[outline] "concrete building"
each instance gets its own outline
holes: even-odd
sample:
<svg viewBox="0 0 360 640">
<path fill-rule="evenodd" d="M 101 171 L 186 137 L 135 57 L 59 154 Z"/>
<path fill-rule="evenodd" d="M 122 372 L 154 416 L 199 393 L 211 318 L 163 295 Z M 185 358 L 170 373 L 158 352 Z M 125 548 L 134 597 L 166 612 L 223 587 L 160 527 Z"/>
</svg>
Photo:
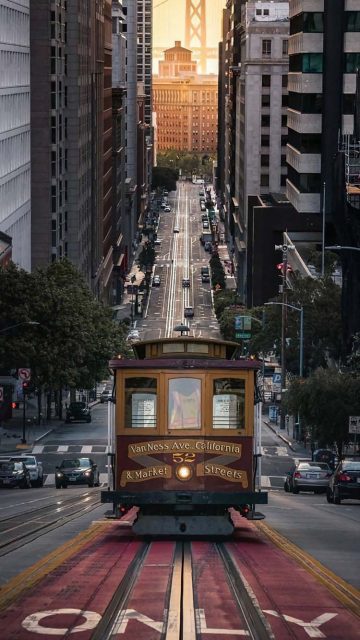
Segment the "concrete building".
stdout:
<svg viewBox="0 0 360 640">
<path fill-rule="evenodd" d="M 31 236 L 32 250 L 32 267 L 41 266 L 66 256 L 78 267 L 95 293 L 101 296 L 103 257 L 107 252 L 108 232 L 111 212 L 112 164 L 111 46 L 111 0 L 84 1 L 80 11 L 77 0 L 61 0 L 55 4 L 48 0 L 31 4 L 31 60 L 32 198 L 33 215 Z"/>
<path fill-rule="evenodd" d="M 325 195 L 324 206 L 327 223 L 330 223 L 334 208 L 334 178 L 333 161 L 338 149 L 339 134 L 352 133 L 356 76 L 356 71 L 360 64 L 360 0 L 290 0 L 289 79 L 289 101 L 288 120 L 289 134 L 287 152 L 288 171 L 287 196 L 297 211 L 318 214 L 323 211 L 323 191 L 325 182 Z"/>
<path fill-rule="evenodd" d="M 233 0 L 228 2 L 224 13 L 223 48 L 225 83 L 222 90 L 224 94 L 225 129 L 223 133 L 225 153 L 221 160 L 223 173 L 220 183 L 226 227 L 234 262 L 238 292 L 247 300 L 247 248 L 249 228 L 248 221 L 248 196 L 286 191 L 286 153 L 287 131 L 286 125 L 289 21 L 287 1 L 269 2 L 265 1 L 245 2 Z"/>
<path fill-rule="evenodd" d="M 217 76 L 200 75 L 196 74 L 196 64 L 192 59 L 191 51 L 182 47 L 180 41 L 176 41 L 175 46 L 165 51 L 165 60 L 159 62 L 159 75 L 153 78 L 154 108 L 157 121 L 157 147 L 158 151 L 170 149 L 185 151 L 214 153 L 217 148 L 218 83 Z"/>
<path fill-rule="evenodd" d="M 29 0 L 0 0 L 0 231 L 12 239 L 12 260 L 24 269 L 31 270 L 31 253 L 30 158 L 30 33 Z"/>
<path fill-rule="evenodd" d="M 152 14 L 153 16 L 152 0 L 137 0 L 132 2 L 137 5 L 136 28 L 137 26 L 137 53 L 136 57 L 137 71 L 137 81 L 143 83 L 145 95 L 145 125 L 152 126 L 152 35 Z"/>
</svg>

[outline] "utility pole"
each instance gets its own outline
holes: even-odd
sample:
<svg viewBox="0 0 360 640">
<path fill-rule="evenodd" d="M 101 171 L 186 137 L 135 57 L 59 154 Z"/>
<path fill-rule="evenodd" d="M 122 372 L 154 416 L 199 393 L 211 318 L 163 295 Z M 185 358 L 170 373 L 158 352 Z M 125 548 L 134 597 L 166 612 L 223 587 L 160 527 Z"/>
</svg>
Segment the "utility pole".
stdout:
<svg viewBox="0 0 360 640">
<path fill-rule="evenodd" d="M 286 391 L 286 336 L 287 314 L 287 279 L 288 257 L 288 249 L 294 248 L 293 245 L 282 244 L 284 245 L 275 245 L 275 250 L 282 250 L 282 284 L 280 288 L 280 292 L 282 295 L 282 313 L 281 336 L 281 403 L 280 426 L 281 429 L 285 429 L 285 413 L 283 404 L 284 394 Z"/>
</svg>

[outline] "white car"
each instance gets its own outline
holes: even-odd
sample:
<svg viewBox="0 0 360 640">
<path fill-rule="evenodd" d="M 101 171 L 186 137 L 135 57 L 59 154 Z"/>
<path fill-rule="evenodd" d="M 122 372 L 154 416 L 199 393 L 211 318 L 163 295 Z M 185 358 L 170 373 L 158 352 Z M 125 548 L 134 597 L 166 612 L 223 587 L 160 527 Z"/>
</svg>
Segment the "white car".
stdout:
<svg viewBox="0 0 360 640">
<path fill-rule="evenodd" d="M 178 226 L 174 226 L 173 231 L 175 233 L 179 233 L 180 231 L 179 227 Z"/>
<path fill-rule="evenodd" d="M 127 337 L 128 342 L 129 341 L 133 341 L 138 340 L 140 339 L 140 335 L 138 330 L 134 329 L 130 331 Z"/>
<path fill-rule="evenodd" d="M 171 212 L 171 207 L 167 205 L 166 207 L 165 205 L 164 211 L 167 212 Z"/>
<path fill-rule="evenodd" d="M 31 485 L 34 486 L 42 487 L 44 482 L 43 473 L 43 469 L 42 462 L 38 461 L 34 455 L 23 454 L 16 456 L 11 456 L 11 460 L 15 462 L 23 462 L 30 473 L 30 477 Z"/>
</svg>

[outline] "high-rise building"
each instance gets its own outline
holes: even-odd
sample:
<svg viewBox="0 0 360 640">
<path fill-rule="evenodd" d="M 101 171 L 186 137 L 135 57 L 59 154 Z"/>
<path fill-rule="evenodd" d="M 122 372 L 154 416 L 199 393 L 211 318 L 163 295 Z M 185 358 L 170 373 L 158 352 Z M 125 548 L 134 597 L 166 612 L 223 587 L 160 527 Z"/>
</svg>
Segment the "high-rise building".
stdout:
<svg viewBox="0 0 360 640">
<path fill-rule="evenodd" d="M 217 146 L 218 83 L 217 77 L 209 75 L 196 75 L 196 63 L 192 59 L 191 51 L 181 46 L 181 41 L 176 41 L 175 46 L 165 51 L 165 60 L 159 62 L 159 75 L 153 78 L 154 108 L 157 121 L 157 147 L 159 151 L 169 149 L 185 151 L 215 153 Z"/>
<path fill-rule="evenodd" d="M 31 4 L 31 53 L 32 205 L 34 213 L 32 223 L 32 266 L 44 265 L 66 256 L 78 267 L 96 294 L 101 295 L 103 261 L 111 211 L 112 165 L 111 46 L 111 0 L 84 0 L 80 6 L 77 0 L 60 0 L 54 4 L 49 0 Z"/>
<path fill-rule="evenodd" d="M 31 228 L 30 177 L 30 35 L 29 0 L 0 0 L 0 231 L 12 239 L 12 260 L 24 269 L 31 270 L 31 253 L 30 232 Z"/>
<path fill-rule="evenodd" d="M 263 194 L 285 192 L 286 182 L 287 105 L 288 42 L 289 32 L 289 8 L 286 0 L 275 2 L 263 1 L 246 2 L 233 0 L 228 2 L 224 17 L 228 24 L 228 33 L 224 32 L 223 50 L 225 81 L 223 88 L 225 103 L 225 130 L 222 134 L 224 138 L 225 155 L 222 161 L 222 169 L 224 173 L 222 198 L 224 203 L 226 225 L 231 244 L 238 290 L 246 301 L 247 297 L 248 262 L 247 255 L 249 233 L 248 212 L 248 197 Z"/>
<path fill-rule="evenodd" d="M 145 94 L 145 124 L 152 126 L 152 10 L 152 0 L 136 0 L 137 8 L 137 18 L 136 22 L 137 28 L 137 56 L 136 60 L 137 68 L 137 82 L 143 82 Z"/>
<path fill-rule="evenodd" d="M 334 158 L 338 150 L 339 134 L 352 133 L 356 72 L 360 65 L 360 0 L 290 0 L 289 78 L 288 86 L 289 92 L 287 161 L 289 166 L 287 184 L 287 196 L 297 211 L 321 214 L 324 205 L 327 222 L 331 220 L 334 209 Z"/>
</svg>

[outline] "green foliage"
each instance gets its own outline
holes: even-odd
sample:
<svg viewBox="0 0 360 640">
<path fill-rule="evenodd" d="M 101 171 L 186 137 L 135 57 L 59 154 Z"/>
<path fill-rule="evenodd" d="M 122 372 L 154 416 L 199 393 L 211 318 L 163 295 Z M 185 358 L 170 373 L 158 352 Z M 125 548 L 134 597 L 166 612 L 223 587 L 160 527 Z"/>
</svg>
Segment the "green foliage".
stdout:
<svg viewBox="0 0 360 640">
<path fill-rule="evenodd" d="M 347 360 L 347 364 L 350 369 L 356 373 L 360 375 L 360 333 L 358 333 L 353 336 L 352 346 L 352 350 Z"/>
<path fill-rule="evenodd" d="M 341 352 L 341 289 L 329 278 L 320 279 L 306 278 L 299 278 L 295 283 L 294 288 L 287 291 L 287 303 L 299 308 L 303 306 L 304 322 L 304 338 L 303 342 L 304 362 L 304 372 L 307 373 L 319 367 L 326 367 L 330 360 L 339 360 Z M 251 341 L 250 348 L 253 353 L 267 353 L 273 350 L 280 358 L 281 344 L 282 306 L 265 306 L 265 325 L 263 331 L 259 332 Z M 297 374 L 299 369 L 300 313 L 289 308 L 286 311 L 286 335 L 287 339 L 286 358 L 287 369 Z M 282 296 L 278 296 L 274 301 L 283 302 Z M 253 311 L 260 317 L 261 309 Z"/>
<path fill-rule="evenodd" d="M 32 369 L 32 378 L 38 388 L 55 389 L 67 387 L 90 388 L 106 374 L 109 359 L 126 351 L 125 331 L 113 322 L 111 312 L 95 299 L 82 277 L 71 263 L 65 260 L 30 274 L 12 265 L 4 269 L 0 269 L 0 288 L 3 294 L 0 303 L 0 326 L 5 327 L 30 320 L 39 323 L 36 327 L 26 324 L 0 334 L 0 360 L 2 368 L 17 368 L 27 366 Z"/>
<path fill-rule="evenodd" d="M 225 273 L 223 265 L 220 259 L 218 254 L 214 253 L 210 260 L 211 273 L 211 277 L 212 283 L 213 288 L 218 287 L 222 289 L 226 289 Z"/>
<path fill-rule="evenodd" d="M 169 167 L 156 166 L 158 167 L 153 167 L 152 174 L 152 189 L 163 188 L 169 191 L 172 191 L 176 190 L 176 182 L 178 178 L 178 170 Z"/>
<path fill-rule="evenodd" d="M 318 441 L 320 446 L 331 446 L 335 441 L 339 455 L 342 454 L 344 444 L 349 442 L 348 424 L 350 415 L 360 415 L 360 377 L 342 373 L 334 369 L 325 369 L 319 368 L 306 379 L 293 381 L 286 394 L 286 408 L 295 415 L 299 413 L 310 431 L 313 439 Z"/>
<path fill-rule="evenodd" d="M 141 271 L 143 267 L 151 266 L 154 264 L 155 260 L 155 251 L 154 247 L 151 246 L 150 242 L 145 242 L 141 251 L 138 258 Z"/>
<path fill-rule="evenodd" d="M 158 167 L 169 167 L 182 170 L 182 175 L 191 175 L 194 173 L 198 175 L 204 175 L 211 176 L 212 174 L 213 162 L 216 156 L 211 156 L 208 154 L 182 151 L 169 149 L 169 150 L 158 153 L 157 158 Z"/>
</svg>

